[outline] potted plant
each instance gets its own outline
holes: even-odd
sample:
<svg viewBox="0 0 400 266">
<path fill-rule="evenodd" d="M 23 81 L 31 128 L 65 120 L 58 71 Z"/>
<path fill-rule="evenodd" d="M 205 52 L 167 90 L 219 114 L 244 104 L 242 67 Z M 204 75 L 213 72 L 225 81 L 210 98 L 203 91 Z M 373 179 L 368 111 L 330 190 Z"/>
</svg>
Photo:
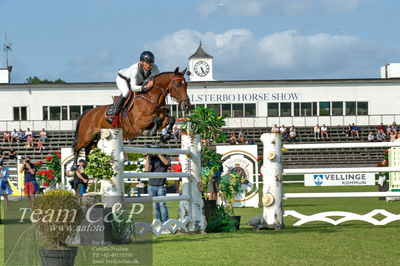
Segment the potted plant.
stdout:
<svg viewBox="0 0 400 266">
<path fill-rule="evenodd" d="M 201 107 L 199 106 L 194 109 L 189 117 L 183 123 L 182 128 L 187 131 L 190 130 L 190 133 L 194 135 L 199 134 L 201 139 L 202 148 L 201 152 L 202 156 L 201 165 L 202 163 L 202 177 L 204 205 L 206 219 L 208 221 L 216 207 L 216 192 L 214 197 L 210 198 L 208 192 L 209 185 L 215 182 L 214 178 L 220 171 L 222 164 L 221 159 L 221 155 L 216 153 L 214 150 L 209 149 L 209 144 L 216 143 L 225 142 L 226 138 L 225 134 L 221 129 L 225 124 L 224 118 L 215 113 L 213 109 Z"/>
<path fill-rule="evenodd" d="M 235 216 L 234 211 L 233 205 L 235 200 L 236 195 L 243 192 L 242 185 L 245 181 L 242 175 L 235 171 L 231 171 L 231 172 L 222 176 L 221 177 L 219 185 L 219 193 L 223 203 L 225 204 L 227 210 L 231 217 L 237 221 L 237 229 L 239 229 L 240 221 L 240 216 Z"/>
<path fill-rule="evenodd" d="M 77 197 L 69 191 L 58 189 L 48 191 L 34 199 L 32 215 L 33 221 L 39 233 L 45 244 L 43 248 L 39 249 L 40 256 L 42 265 L 62 266 L 67 265 L 73 265 L 75 257 L 77 253 L 77 247 L 73 247 L 67 246 L 66 242 L 67 238 L 73 234 L 82 219 L 82 210 Z"/>
<path fill-rule="evenodd" d="M 97 186 L 98 182 L 112 182 L 111 178 L 117 174 L 113 169 L 113 158 L 105 153 L 99 148 L 94 148 L 88 156 L 88 162 L 85 171 L 86 174 L 95 180 L 94 192 L 98 192 Z"/>
<path fill-rule="evenodd" d="M 113 220 L 111 224 L 112 225 L 113 243 L 118 244 L 127 244 L 131 243 L 131 237 L 133 234 L 135 230 L 135 228 L 133 220 L 123 211 L 118 211 L 113 214 Z"/>
<path fill-rule="evenodd" d="M 211 216 L 207 225 L 206 231 L 209 232 L 230 232 L 238 230 L 237 221 L 233 219 L 232 218 L 227 211 L 223 205 L 218 205 L 215 210 L 212 216 Z"/>
</svg>

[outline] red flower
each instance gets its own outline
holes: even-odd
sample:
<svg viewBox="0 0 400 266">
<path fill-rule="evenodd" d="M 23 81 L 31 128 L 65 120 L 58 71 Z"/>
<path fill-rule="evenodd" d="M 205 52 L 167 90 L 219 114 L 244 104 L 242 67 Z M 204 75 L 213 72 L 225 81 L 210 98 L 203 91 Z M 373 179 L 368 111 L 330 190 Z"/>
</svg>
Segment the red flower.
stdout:
<svg viewBox="0 0 400 266">
<path fill-rule="evenodd" d="M 52 160 L 52 156 L 47 156 L 46 159 L 47 163 L 48 162 Z"/>
<path fill-rule="evenodd" d="M 48 174 L 47 177 L 49 180 L 53 180 L 54 179 L 54 175 L 50 174 Z"/>
<path fill-rule="evenodd" d="M 40 164 L 41 164 L 45 163 L 42 161 L 37 162 Z"/>
<path fill-rule="evenodd" d="M 261 173 L 259 173 L 259 177 L 263 177 L 263 174 Z"/>
<path fill-rule="evenodd" d="M 49 169 L 48 172 L 52 174 L 54 173 L 54 170 L 53 169 Z"/>
<path fill-rule="evenodd" d="M 388 150 L 384 150 L 384 153 L 388 153 Z"/>
<path fill-rule="evenodd" d="M 57 157 L 60 158 L 61 158 L 61 154 L 57 154 Z"/>
<path fill-rule="evenodd" d="M 48 188 L 49 184 L 48 182 L 44 182 L 43 184 L 46 188 L 47 186 Z"/>
<path fill-rule="evenodd" d="M 260 161 L 261 160 L 261 156 L 258 156 L 257 159 L 257 161 Z"/>
</svg>

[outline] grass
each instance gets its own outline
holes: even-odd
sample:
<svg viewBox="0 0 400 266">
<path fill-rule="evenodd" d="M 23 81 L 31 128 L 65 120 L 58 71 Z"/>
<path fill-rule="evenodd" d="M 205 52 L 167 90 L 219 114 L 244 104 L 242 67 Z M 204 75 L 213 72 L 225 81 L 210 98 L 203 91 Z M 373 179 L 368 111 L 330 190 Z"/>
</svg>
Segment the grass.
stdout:
<svg viewBox="0 0 400 266">
<path fill-rule="evenodd" d="M 352 221 L 336 226 L 321 222 L 316 222 L 297 227 L 292 226 L 297 219 L 291 217 L 285 218 L 286 229 L 277 231 L 271 230 L 253 231 L 246 223 L 249 218 L 262 213 L 262 208 L 235 208 L 236 215 L 241 215 L 241 229 L 234 233 L 212 233 L 204 235 L 164 235 L 153 239 L 153 265 L 265 265 L 269 264 L 278 265 L 398 265 L 400 260 L 400 221 L 394 222 L 384 226 L 374 226 L 364 222 Z M 400 202 L 389 202 L 381 201 L 375 198 L 350 198 L 348 199 L 291 199 L 285 201 L 285 210 L 292 209 L 304 214 L 311 214 L 326 211 L 348 211 L 361 214 L 365 214 L 374 209 L 385 209 L 393 213 L 400 214 Z M 377 191 L 376 187 L 306 187 L 296 184 L 285 186 L 285 192 L 316 192 L 359 191 Z M 176 203 L 168 203 L 171 218 L 177 216 Z M 0 241 L 0 255 L 3 255 L 3 241 Z M 4 226 L 0 226 L 1 233 Z"/>
</svg>

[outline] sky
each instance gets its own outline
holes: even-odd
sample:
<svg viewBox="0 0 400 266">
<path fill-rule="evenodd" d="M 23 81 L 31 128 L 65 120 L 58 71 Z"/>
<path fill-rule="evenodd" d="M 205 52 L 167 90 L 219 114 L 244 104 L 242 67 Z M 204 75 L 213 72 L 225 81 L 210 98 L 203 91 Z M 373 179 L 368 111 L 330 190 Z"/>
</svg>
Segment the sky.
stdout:
<svg viewBox="0 0 400 266">
<path fill-rule="evenodd" d="M 396 0 L 193 0 L 140 0 L 58 0 L 0 0 L 0 43 L 5 43 L 5 33 L 12 44 L 12 50 L 9 54 L 9 62 L 13 67 L 11 78 L 13 83 L 23 83 L 30 75 L 53 80 L 60 78 L 68 82 L 93 82 L 114 81 L 118 70 L 129 66 L 138 61 L 138 57 L 143 50 L 151 50 L 156 56 L 156 62 L 162 71 L 171 71 L 177 67 L 184 68 L 188 66 L 188 57 L 194 53 L 201 41 L 205 50 L 214 57 L 214 80 L 255 80 L 312 79 L 379 78 L 381 65 L 400 62 L 400 36 L 399 32 L 400 18 L 400 1 Z M 5 67 L 5 53 L 0 50 L 0 67 Z"/>
</svg>

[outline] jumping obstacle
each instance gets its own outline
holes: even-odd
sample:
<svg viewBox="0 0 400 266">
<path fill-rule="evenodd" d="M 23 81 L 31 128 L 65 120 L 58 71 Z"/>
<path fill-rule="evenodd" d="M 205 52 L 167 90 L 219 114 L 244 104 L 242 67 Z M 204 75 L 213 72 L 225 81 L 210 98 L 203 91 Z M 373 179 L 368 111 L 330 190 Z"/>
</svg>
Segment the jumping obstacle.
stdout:
<svg viewBox="0 0 400 266">
<path fill-rule="evenodd" d="M 201 147 L 200 138 L 198 135 L 194 137 L 187 135 L 182 135 L 182 149 L 149 148 L 123 147 L 122 129 L 102 129 L 101 134 L 101 138 L 98 143 L 98 147 L 102 149 L 105 153 L 112 156 L 114 160 L 113 169 L 118 174 L 110 180 L 102 182 L 101 191 L 103 198 L 112 198 L 114 201 L 135 202 L 179 201 L 180 219 L 170 219 L 163 223 L 156 218 L 151 225 L 137 222 L 136 227 L 142 234 L 146 232 L 152 232 L 156 235 L 160 235 L 163 231 L 168 230 L 174 233 L 179 230 L 187 232 L 203 232 L 205 229 L 205 218 L 202 212 L 203 202 L 199 188 L 201 181 Z M 124 153 L 160 154 L 173 155 L 179 155 L 179 159 L 182 165 L 182 172 L 159 173 L 155 172 L 136 173 L 124 171 Z M 154 178 L 182 179 L 182 193 L 178 195 L 153 197 L 145 196 L 129 195 L 124 193 L 124 181 L 130 182 L 134 179 L 148 179 Z"/>
<path fill-rule="evenodd" d="M 294 225 L 297 226 L 310 222 L 317 221 L 324 221 L 336 225 L 346 221 L 355 220 L 364 221 L 376 225 L 383 225 L 395 221 L 400 220 L 400 215 L 394 214 L 384 210 L 374 210 L 367 214 L 363 215 L 340 211 L 320 213 L 308 216 L 299 213 L 293 210 L 283 211 L 283 200 L 293 198 L 326 198 L 371 197 L 400 197 L 400 192 L 398 192 L 400 179 L 398 174 L 400 171 L 399 163 L 400 149 L 395 147 L 400 147 L 400 142 L 368 143 L 340 143 L 318 144 L 288 144 L 282 145 L 282 139 L 280 133 L 264 133 L 261 137 L 264 147 L 264 163 L 261 169 L 263 176 L 263 213 L 258 228 L 271 228 L 280 229 L 284 227 L 284 217 L 291 215 L 299 219 Z M 339 168 L 290 169 L 283 169 L 283 159 L 282 150 L 301 149 L 318 149 L 341 148 L 366 148 L 368 147 L 393 147 L 389 151 L 389 158 L 393 158 L 390 162 L 390 167 Z M 324 193 L 283 193 L 283 175 L 291 175 L 315 173 L 344 173 L 360 172 L 359 173 L 391 172 L 390 181 L 390 187 L 392 191 L 384 192 L 346 192 Z M 377 213 L 387 217 L 380 221 L 373 218 Z M 336 220 L 331 219 L 332 216 L 340 216 L 344 218 Z"/>
</svg>

